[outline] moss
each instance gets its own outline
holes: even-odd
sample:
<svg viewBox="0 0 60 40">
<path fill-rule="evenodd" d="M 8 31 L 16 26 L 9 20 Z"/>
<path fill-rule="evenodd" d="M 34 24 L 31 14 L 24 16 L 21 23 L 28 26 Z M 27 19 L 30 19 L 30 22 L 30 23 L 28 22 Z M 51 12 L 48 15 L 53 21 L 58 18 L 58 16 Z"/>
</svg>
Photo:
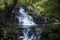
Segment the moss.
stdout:
<svg viewBox="0 0 60 40">
<path fill-rule="evenodd" d="M 0 5 L 0 10 L 5 10 L 5 5 L 3 4 L 4 5 Z"/>
</svg>

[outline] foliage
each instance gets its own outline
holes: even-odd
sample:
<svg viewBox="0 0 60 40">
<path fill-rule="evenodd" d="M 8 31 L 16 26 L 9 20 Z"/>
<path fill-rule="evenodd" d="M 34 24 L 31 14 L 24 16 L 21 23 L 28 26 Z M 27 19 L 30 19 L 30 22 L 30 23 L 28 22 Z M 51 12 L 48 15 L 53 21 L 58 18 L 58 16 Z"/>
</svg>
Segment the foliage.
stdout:
<svg viewBox="0 0 60 40">
<path fill-rule="evenodd" d="M 43 27 L 44 28 L 44 33 L 46 33 L 47 35 L 49 37 L 47 38 L 48 40 L 56 40 L 56 39 L 59 39 L 60 36 L 59 35 L 60 35 L 60 29 L 59 29 L 60 27 L 59 26 L 60 26 L 60 12 L 59 12 L 60 11 L 60 5 L 59 4 L 60 3 L 59 0 L 0 0 L 0 17 L 1 17 L 1 20 L 0 20 L 0 27 L 1 27 L 1 30 L 0 31 L 2 30 L 1 34 L 2 33 L 2 35 L 4 35 L 4 38 L 5 38 L 5 36 L 8 37 L 6 35 L 7 34 L 7 30 L 6 29 L 10 30 L 10 32 L 8 34 L 11 33 L 11 34 L 16 32 L 13 32 L 13 30 L 12 31 L 10 29 L 12 28 L 13 29 L 16 31 L 18 28 L 17 24 L 15 22 L 14 23 L 12 18 L 13 15 L 12 13 L 12 11 L 14 8 L 19 7 L 20 5 L 26 5 L 29 10 L 33 10 L 31 11 L 32 12 L 32 16 L 37 19 L 36 20 L 39 20 L 40 23 L 40 14 L 42 14 L 48 17 L 48 19 L 50 23 L 50 26 L 49 26 L 45 28 Z M 57 19 L 59 20 L 58 22 L 55 21 Z M 56 37 L 54 37 L 55 35 Z M 10 28 L 10 29 L 7 29 Z M 7 28 L 7 27 L 9 27 Z M 4 28 L 2 29 L 2 28 Z M 55 38 L 57 38 L 55 39 Z M 5 31 L 4 30 L 5 30 Z"/>
</svg>

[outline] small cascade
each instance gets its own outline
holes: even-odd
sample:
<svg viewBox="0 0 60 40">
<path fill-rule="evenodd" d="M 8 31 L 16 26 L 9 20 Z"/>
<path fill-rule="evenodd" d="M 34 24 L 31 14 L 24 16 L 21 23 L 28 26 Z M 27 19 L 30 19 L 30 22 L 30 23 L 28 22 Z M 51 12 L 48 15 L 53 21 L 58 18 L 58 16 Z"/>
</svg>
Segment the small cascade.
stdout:
<svg viewBox="0 0 60 40">
<path fill-rule="evenodd" d="M 19 24 L 20 30 L 19 29 L 20 34 L 19 35 L 18 40 L 39 40 L 41 36 L 42 35 L 40 35 L 42 30 L 39 28 L 35 26 L 38 25 L 34 22 L 33 18 L 29 15 L 28 16 L 28 11 L 27 13 L 23 7 L 20 7 L 19 12 L 19 16 L 17 16 L 19 20 Z"/>
<path fill-rule="evenodd" d="M 21 27 L 25 26 L 23 27 L 29 27 L 30 26 L 37 25 L 33 22 L 33 18 L 29 15 L 28 16 L 28 12 L 24 12 L 26 11 L 22 8 L 24 7 L 20 7 L 19 13 L 20 11 L 20 16 L 18 17 L 19 21 L 19 25 L 24 25 Z M 26 25 L 27 25 L 28 26 L 26 26 Z"/>
</svg>

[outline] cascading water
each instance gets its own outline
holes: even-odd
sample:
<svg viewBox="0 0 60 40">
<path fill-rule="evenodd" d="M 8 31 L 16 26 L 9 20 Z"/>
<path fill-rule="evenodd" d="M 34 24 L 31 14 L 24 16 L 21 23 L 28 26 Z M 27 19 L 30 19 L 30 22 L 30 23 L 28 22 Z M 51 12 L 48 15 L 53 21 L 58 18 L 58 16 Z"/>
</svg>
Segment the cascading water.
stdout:
<svg viewBox="0 0 60 40">
<path fill-rule="evenodd" d="M 19 17 L 19 25 L 24 25 L 25 28 L 25 24 L 26 25 L 31 26 L 29 25 L 33 26 L 31 25 L 36 25 L 33 21 L 32 17 L 27 14 L 29 13 L 25 12 L 25 11 L 21 6 L 19 11 L 21 15 Z M 27 27 L 28 26 L 26 26 L 26 27 Z"/>
<path fill-rule="evenodd" d="M 24 11 L 26 10 L 22 7 L 20 7 L 19 12 L 19 16 L 17 16 L 19 20 L 19 24 L 20 28 L 19 32 L 20 32 L 18 39 L 19 40 L 39 40 L 41 36 L 40 33 L 41 35 L 41 29 L 40 29 L 34 26 L 38 24 L 34 24 L 36 23 L 34 22 L 32 17 L 29 15 L 27 14 L 29 13 Z"/>
</svg>

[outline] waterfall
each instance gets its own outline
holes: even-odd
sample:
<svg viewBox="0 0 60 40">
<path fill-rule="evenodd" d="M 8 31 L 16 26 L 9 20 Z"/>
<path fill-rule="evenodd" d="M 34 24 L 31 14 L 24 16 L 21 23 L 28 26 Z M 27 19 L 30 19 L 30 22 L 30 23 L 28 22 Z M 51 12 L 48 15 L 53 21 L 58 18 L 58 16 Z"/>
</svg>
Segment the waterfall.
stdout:
<svg viewBox="0 0 60 40">
<path fill-rule="evenodd" d="M 20 34 L 18 38 L 18 40 L 40 40 L 41 34 L 41 29 L 37 27 L 34 27 L 37 25 L 34 21 L 32 17 L 29 15 L 28 16 L 28 11 L 27 13 L 23 7 L 20 7 L 19 12 L 19 16 L 17 16 L 19 20 L 19 24 L 20 30 L 19 29 Z"/>
<path fill-rule="evenodd" d="M 20 16 L 18 17 L 19 19 L 19 25 L 24 25 L 24 28 L 26 24 L 27 26 L 25 27 L 29 26 L 36 25 L 33 21 L 33 18 L 27 14 L 29 13 L 24 11 L 26 10 L 24 10 L 21 6 L 19 12 L 20 12 Z"/>
</svg>

